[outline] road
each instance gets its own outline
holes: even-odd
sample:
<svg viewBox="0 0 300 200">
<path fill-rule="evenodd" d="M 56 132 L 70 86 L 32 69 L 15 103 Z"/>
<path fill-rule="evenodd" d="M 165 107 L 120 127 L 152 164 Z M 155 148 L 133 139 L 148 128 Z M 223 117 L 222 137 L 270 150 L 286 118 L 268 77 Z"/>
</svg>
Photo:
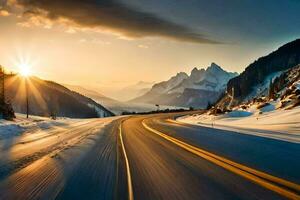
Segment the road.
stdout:
<svg viewBox="0 0 300 200">
<path fill-rule="evenodd" d="M 136 116 L 117 118 L 103 126 L 103 119 L 95 119 L 86 121 L 37 137 L 27 136 L 11 143 L 11 145 L 0 151 L 0 199 L 128 199 L 181 199 L 300 199 L 300 145 L 287 142 L 210 128 L 184 124 L 171 120 L 178 114 L 157 114 L 159 115 Z"/>
</svg>

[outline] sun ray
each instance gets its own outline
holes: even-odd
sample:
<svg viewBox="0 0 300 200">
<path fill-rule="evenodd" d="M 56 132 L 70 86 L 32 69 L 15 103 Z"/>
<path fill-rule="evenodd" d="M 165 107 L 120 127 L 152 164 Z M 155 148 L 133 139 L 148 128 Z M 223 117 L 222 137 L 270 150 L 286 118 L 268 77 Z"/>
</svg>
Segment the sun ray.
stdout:
<svg viewBox="0 0 300 200">
<path fill-rule="evenodd" d="M 45 115 L 49 115 L 48 107 L 46 102 L 41 94 L 37 88 L 37 86 L 35 86 L 31 80 L 32 79 L 28 79 L 28 90 L 30 94 L 41 109 L 43 113 L 41 114 Z M 36 81 L 35 81 L 33 82 L 38 82 Z"/>
<path fill-rule="evenodd" d="M 16 84 L 12 84 L 10 90 L 13 91 L 11 90 L 16 91 L 13 93 L 12 100 L 17 103 L 15 103 L 15 107 L 16 106 L 19 108 L 16 110 L 21 110 L 21 112 L 25 112 L 25 106 L 26 90 L 25 79 L 23 78 L 19 78 L 15 81 L 18 81 L 19 83 L 15 85 Z"/>
<path fill-rule="evenodd" d="M 15 83 L 18 79 L 19 77 L 15 75 L 6 75 L 10 78 L 6 79 L 5 83 L 5 87 L 9 88 L 9 87 Z"/>
</svg>

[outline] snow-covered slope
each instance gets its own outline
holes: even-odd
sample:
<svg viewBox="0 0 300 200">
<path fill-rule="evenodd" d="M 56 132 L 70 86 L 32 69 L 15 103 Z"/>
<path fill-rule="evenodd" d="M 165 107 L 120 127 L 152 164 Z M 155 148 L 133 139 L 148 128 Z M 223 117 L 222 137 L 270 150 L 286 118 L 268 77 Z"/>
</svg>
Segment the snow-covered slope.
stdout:
<svg viewBox="0 0 300 200">
<path fill-rule="evenodd" d="M 31 115 L 29 119 L 26 118 L 26 115 L 17 113 L 16 115 L 16 119 L 13 120 L 15 121 L 11 121 L 0 119 L 0 141 L 3 139 L 12 138 L 10 137 L 18 136 L 23 133 L 30 130 L 30 131 L 34 131 L 39 130 L 44 131 L 48 129 L 53 128 L 57 126 L 61 126 L 69 124 L 73 122 L 80 121 L 82 121 L 82 119 L 59 118 L 56 120 L 52 120 L 49 118 L 45 117 L 33 116 Z"/>
<path fill-rule="evenodd" d="M 265 77 L 261 83 L 254 86 L 252 92 L 247 95 L 242 101 L 237 97 L 235 95 L 235 89 L 233 95 L 229 93 L 223 96 L 223 97 L 214 107 L 220 111 L 217 112 L 225 112 L 232 109 L 232 108 L 237 107 L 243 105 L 247 106 L 249 103 L 258 101 L 266 103 L 270 99 L 281 99 L 282 107 L 286 107 L 287 105 L 292 106 L 296 106 L 300 104 L 300 90 L 296 88 L 298 88 L 298 84 L 300 81 L 300 64 L 286 70 L 272 73 Z"/>
<path fill-rule="evenodd" d="M 270 81 L 273 80 L 274 80 L 281 75 L 284 71 L 278 71 L 280 72 L 276 72 L 272 73 L 265 78 L 263 82 L 260 83 L 253 87 L 252 93 L 251 91 L 244 99 L 244 101 L 248 101 L 251 100 L 256 97 L 263 96 L 267 96 L 268 94 L 269 87 L 270 85 Z"/>
<path fill-rule="evenodd" d="M 204 114 L 200 115 L 186 116 L 179 119 L 179 121 L 194 124 L 233 130 L 244 133 L 262 136 L 300 143 L 300 68 L 300 64 L 285 71 L 280 73 L 280 75 L 276 74 L 267 77 L 268 81 L 263 82 L 260 86 L 260 91 L 257 96 L 253 97 L 246 102 L 234 106 L 231 110 L 227 109 L 225 113 L 218 105 Z"/>
<path fill-rule="evenodd" d="M 265 56 L 261 57 L 257 59 L 247 67 L 245 69 L 240 75 L 230 80 L 227 85 L 227 91 L 229 94 L 234 87 L 234 93 L 236 98 L 239 102 L 243 101 L 246 97 L 256 89 L 256 87 L 265 81 L 266 77 L 278 72 L 287 70 L 299 64 L 300 64 L 300 39 L 297 39 L 282 46 L 275 51 Z"/>
<path fill-rule="evenodd" d="M 167 81 L 161 82 L 157 84 L 155 84 L 152 88 L 150 92 L 161 93 L 161 94 L 168 93 L 172 93 L 171 90 L 180 84 L 185 80 L 189 78 L 189 77 L 186 73 L 182 72 L 178 73 L 177 74 L 177 75 L 172 77 Z"/>
<path fill-rule="evenodd" d="M 208 105 L 206 104 L 215 102 L 218 98 L 224 91 L 226 87 L 227 82 L 232 78 L 238 75 L 237 73 L 225 72 L 221 67 L 214 63 L 213 63 L 206 69 L 200 69 L 194 68 L 191 72 L 190 76 L 183 72 L 178 73 L 177 75 L 170 78 L 169 80 L 155 84 L 150 91 L 138 98 L 131 101 L 138 102 L 158 104 L 167 105 L 189 107 L 205 108 Z"/>
<path fill-rule="evenodd" d="M 283 109 L 276 109 L 277 106 L 279 106 L 280 102 L 272 102 L 267 105 L 261 108 L 257 103 L 245 110 L 240 108 L 226 114 L 216 115 L 211 115 L 207 113 L 200 115 L 187 116 L 176 119 L 181 122 L 202 126 L 206 126 L 214 128 L 235 131 L 239 133 L 254 135 L 292 142 L 300 143 L 300 107 L 295 107 L 297 108 L 287 110 Z"/>
<path fill-rule="evenodd" d="M 43 117 L 31 115 L 28 119 L 25 114 L 16 113 L 16 118 L 12 121 L 5 120 L 0 118 L 0 150 L 6 142 L 12 142 L 13 137 L 25 136 L 23 139 L 27 137 L 33 139 L 33 138 L 37 139 L 42 138 L 46 136 L 55 135 L 56 131 L 62 131 L 70 129 L 74 127 L 78 128 L 81 126 L 97 120 L 100 125 L 103 121 L 103 126 L 107 124 L 120 117 L 120 116 L 115 117 L 111 117 L 100 119 L 93 118 L 89 119 L 76 119 L 72 118 L 60 117 L 54 120 L 48 117 Z M 14 142 L 20 142 L 18 139 Z M 7 141 L 7 140 L 11 140 L 12 141 Z"/>
</svg>

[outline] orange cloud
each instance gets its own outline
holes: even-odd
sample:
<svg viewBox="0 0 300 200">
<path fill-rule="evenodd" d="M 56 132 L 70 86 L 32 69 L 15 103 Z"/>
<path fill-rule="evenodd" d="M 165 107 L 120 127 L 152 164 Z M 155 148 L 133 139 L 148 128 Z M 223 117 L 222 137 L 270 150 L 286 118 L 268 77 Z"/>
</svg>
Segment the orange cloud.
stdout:
<svg viewBox="0 0 300 200">
<path fill-rule="evenodd" d="M 219 42 L 212 40 L 188 27 L 183 25 L 178 24 L 168 20 L 164 19 L 157 15 L 132 8 L 118 0 L 104 0 L 100 1 L 94 0 L 85 1 L 79 0 L 13 0 L 18 7 L 23 7 L 25 11 L 23 16 L 31 16 L 28 18 L 36 17 L 51 21 L 52 22 L 61 22 L 62 20 L 69 25 L 74 25 L 80 28 L 99 29 L 114 33 L 127 38 L 158 37 L 163 37 L 180 41 L 196 43 L 203 43 L 218 44 Z"/>
<path fill-rule="evenodd" d="M 0 16 L 5 16 L 3 17 L 10 16 L 10 14 L 7 10 L 1 9 L 0 10 Z"/>
</svg>

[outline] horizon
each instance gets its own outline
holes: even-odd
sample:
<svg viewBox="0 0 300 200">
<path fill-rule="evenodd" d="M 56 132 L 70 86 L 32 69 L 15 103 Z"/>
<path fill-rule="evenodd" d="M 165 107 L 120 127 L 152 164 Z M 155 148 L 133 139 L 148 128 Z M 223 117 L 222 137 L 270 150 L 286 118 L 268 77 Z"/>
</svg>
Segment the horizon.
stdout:
<svg viewBox="0 0 300 200">
<path fill-rule="evenodd" d="M 113 10 L 122 12 L 123 18 L 118 18 L 104 8 L 105 3 L 95 3 L 92 13 L 87 13 L 81 6 L 81 1 L 61 1 L 56 4 L 21 1 L 0 1 L 0 26 L 2 31 L 0 41 L 0 63 L 9 70 L 20 72 L 19 65 L 30 65 L 30 70 L 32 74 L 44 79 L 66 84 L 79 85 L 103 91 L 105 96 L 109 90 L 118 90 L 141 81 L 152 82 L 160 82 L 168 79 L 179 72 L 185 72 L 189 74 L 194 67 L 205 68 L 214 62 L 221 66 L 224 70 L 241 73 L 245 68 L 259 57 L 266 55 L 284 44 L 297 38 L 297 34 L 300 30 L 300 22 L 294 17 L 300 7 L 300 3 L 292 1 L 274 5 L 269 0 L 259 4 L 251 3 L 251 1 L 222 3 L 218 1 L 214 3 L 205 3 L 201 1 L 181 2 L 177 4 L 168 4 L 167 0 L 160 3 L 143 1 L 106 1 L 107 5 Z M 73 9 L 80 9 L 81 15 L 86 16 L 86 22 L 67 11 L 62 6 L 68 6 Z M 149 19 L 148 25 L 143 25 L 143 19 Z M 248 14 L 243 14 L 242 9 L 248 8 Z M 268 13 L 262 12 L 265 7 L 269 9 Z M 98 20 L 102 17 L 106 18 L 106 22 Z M 248 15 L 253 16 L 253 20 L 249 20 Z M 93 15 L 97 9 L 101 12 Z M 292 23 L 284 23 L 288 19 Z M 288 14 L 280 10 L 287 10 Z M 219 13 L 223 14 L 221 19 Z M 205 4 L 206 9 L 202 9 Z"/>
<path fill-rule="evenodd" d="M 74 200 L 79 199 L 102 200 L 189 200 L 208 199 L 212 200 L 253 199 L 300 199 L 300 23 L 300 0 L 150 0 L 0 0 L 0 199 L 11 200 Z"/>
</svg>

